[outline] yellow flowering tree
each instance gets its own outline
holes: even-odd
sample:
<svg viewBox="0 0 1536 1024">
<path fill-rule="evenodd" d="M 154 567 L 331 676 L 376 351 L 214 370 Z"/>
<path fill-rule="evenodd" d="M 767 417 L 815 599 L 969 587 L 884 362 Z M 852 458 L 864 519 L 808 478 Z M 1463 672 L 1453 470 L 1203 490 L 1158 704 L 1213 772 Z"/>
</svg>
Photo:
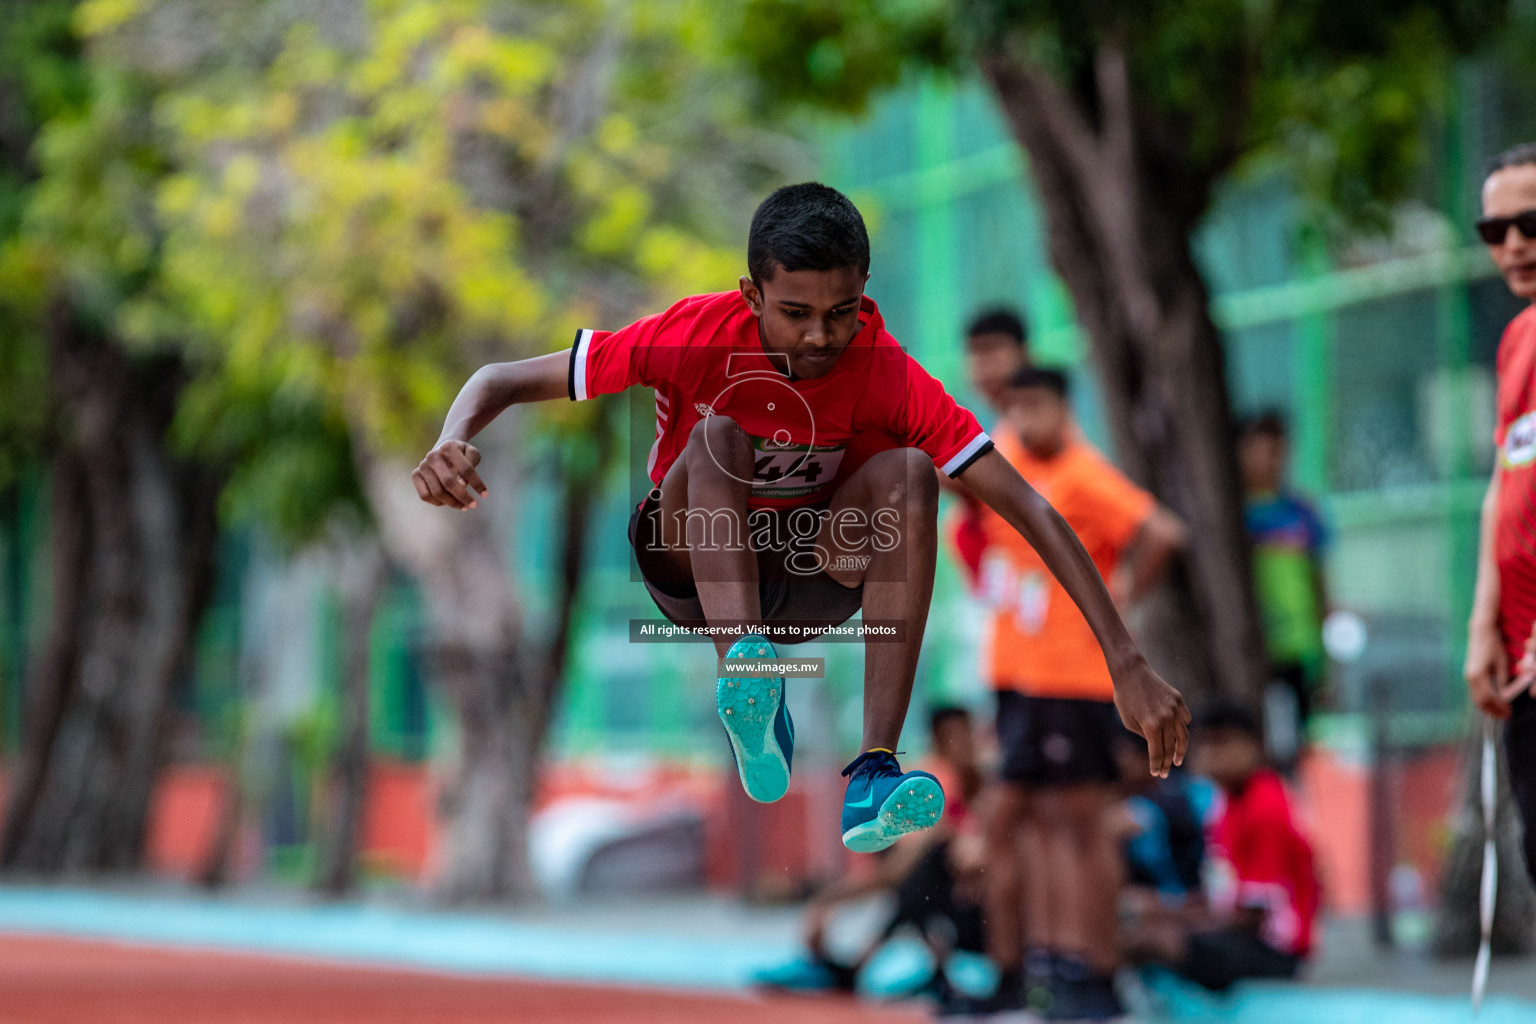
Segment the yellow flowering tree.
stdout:
<svg viewBox="0 0 1536 1024">
<path fill-rule="evenodd" d="M 751 201 L 798 162 L 797 148 L 745 122 L 708 2 L 494 2 L 490 0 L 358 0 L 354 3 L 197 5 L 171 0 L 90 0 L 76 16 L 107 92 L 130 97 L 113 112 L 138 133 L 133 143 L 89 156 L 95 167 L 133 165 L 148 145 L 156 156 L 142 205 L 145 275 L 110 304 L 110 326 L 130 349 L 184 352 L 194 369 L 179 402 L 175 436 L 188 450 L 241 467 L 260 466 L 272 412 L 296 407 L 341 424 L 384 550 L 419 581 L 429 614 L 433 671 L 459 714 L 459 753 L 451 781 L 438 891 L 453 900 L 518 897 L 530 892 L 525 835 L 537 754 L 559 688 L 587 517 L 600 476 L 615 454 L 613 412 L 601 404 L 552 407 L 531 424 L 562 466 L 565 569 L 554 636 L 529 638 L 504 545 L 529 445 L 489 444 L 496 488 L 482 515 L 459 515 L 417 502 L 407 471 L 434 438 L 449 401 L 468 372 L 485 361 L 530 356 L 568 345 L 576 326 L 621 323 L 685 292 L 732 286 Z M 54 236 L 91 235 L 71 258 L 102 250 L 100 232 L 73 220 L 68 184 L 87 169 L 61 159 Z M 297 474 L 285 499 L 302 503 L 314 481 Z"/>
</svg>

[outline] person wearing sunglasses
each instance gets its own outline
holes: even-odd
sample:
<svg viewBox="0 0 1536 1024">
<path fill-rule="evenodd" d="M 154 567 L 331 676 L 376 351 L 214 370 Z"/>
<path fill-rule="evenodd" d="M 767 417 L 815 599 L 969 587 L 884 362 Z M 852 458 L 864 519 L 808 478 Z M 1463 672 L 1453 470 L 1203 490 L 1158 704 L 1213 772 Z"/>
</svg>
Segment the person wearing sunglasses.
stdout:
<svg viewBox="0 0 1536 1024">
<path fill-rule="evenodd" d="M 1536 621 L 1536 142 L 1505 151 L 1490 163 L 1482 192 L 1483 217 L 1475 225 L 1512 294 L 1532 303 L 1506 327 L 1497 355 L 1497 459 L 1482 510 L 1476 589 L 1469 631 L 1465 676 L 1473 702 L 1485 713 L 1506 721 L 1506 749 L 1513 792 L 1525 825 L 1524 853 L 1528 870 L 1536 880 L 1536 698 L 1531 691 L 1536 672 L 1536 657 L 1526 657 Z"/>
</svg>

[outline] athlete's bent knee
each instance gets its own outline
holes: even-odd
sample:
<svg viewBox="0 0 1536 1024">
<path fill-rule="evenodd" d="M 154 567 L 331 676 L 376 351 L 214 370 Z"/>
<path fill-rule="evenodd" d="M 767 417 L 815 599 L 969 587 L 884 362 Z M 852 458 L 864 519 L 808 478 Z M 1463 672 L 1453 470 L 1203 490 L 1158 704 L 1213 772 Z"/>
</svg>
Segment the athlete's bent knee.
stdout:
<svg viewBox="0 0 1536 1024">
<path fill-rule="evenodd" d="M 689 459 L 690 473 L 696 468 L 706 472 L 713 468 L 725 470 L 735 476 L 742 476 L 744 471 L 749 480 L 753 456 L 751 441 L 747 434 L 732 417 L 721 415 L 712 415 L 700 420 L 691 431 L 684 452 Z"/>
<path fill-rule="evenodd" d="M 883 495 L 888 505 L 895 507 L 913 504 L 920 508 L 936 507 L 939 493 L 938 483 L 931 460 L 920 448 L 905 448 L 882 453 L 880 465 L 881 476 L 875 487 L 876 493 Z"/>
</svg>

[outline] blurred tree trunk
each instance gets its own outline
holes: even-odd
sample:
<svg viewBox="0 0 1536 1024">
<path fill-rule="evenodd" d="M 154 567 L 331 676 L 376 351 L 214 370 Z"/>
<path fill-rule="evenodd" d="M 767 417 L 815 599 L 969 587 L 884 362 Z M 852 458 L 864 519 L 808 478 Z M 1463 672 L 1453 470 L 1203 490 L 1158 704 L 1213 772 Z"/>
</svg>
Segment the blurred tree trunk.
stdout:
<svg viewBox="0 0 1536 1024">
<path fill-rule="evenodd" d="M 188 667 L 194 630 L 208 597 L 217 535 L 216 482 L 208 472 L 183 463 L 168 452 L 163 438 L 184 378 L 177 359 L 130 359 L 113 342 L 79 323 L 65 302 L 57 301 L 47 317 L 50 374 L 61 425 L 52 460 L 56 496 L 53 525 L 55 620 L 33 684 L 28 730 L 0 849 L 0 863 L 7 869 L 43 875 L 125 871 L 139 866 L 152 790 L 161 767 L 172 685 Z"/>
<path fill-rule="evenodd" d="M 464 513 L 421 503 L 410 480 L 411 466 L 366 455 L 360 459 L 383 544 L 391 559 L 410 570 L 421 586 L 429 612 L 431 675 L 443 688 L 455 710 L 459 733 L 458 758 L 443 798 L 444 844 L 435 890 L 448 903 L 532 899 L 536 892 L 528 856 L 528 820 L 533 806 L 540 754 L 563 680 L 571 626 L 599 477 L 596 471 L 562 473 L 560 516 L 564 529 L 550 635 L 538 643 L 526 636 L 524 613 L 504 542 L 508 525 L 502 517 L 516 509 L 518 486 L 527 471 L 511 453 L 490 471 L 480 467 L 494 492 L 476 511 Z"/>
<path fill-rule="evenodd" d="M 1265 658 L 1250 578 L 1249 556 L 1221 340 L 1207 309 L 1208 298 L 1188 241 L 1208 198 L 1209 181 L 1180 164 L 1180 140 L 1158 138 L 1158 121 L 1134 103 L 1123 53 L 1107 46 L 1098 55 L 1095 80 L 1070 95 L 1044 71 L 1001 52 L 982 57 L 981 66 L 1029 160 L 1046 216 L 1051 259 L 1074 299 L 1077 315 L 1091 343 L 1118 463 L 1182 517 L 1195 540 L 1170 581 L 1149 605 L 1142 638 L 1154 665 L 1189 695 L 1222 692 L 1256 699 L 1265 678 Z"/>
<path fill-rule="evenodd" d="M 1470 957 L 1477 953 L 1481 938 L 1480 891 L 1486 831 L 1481 801 L 1483 722 L 1481 716 L 1474 716 L 1474 733 L 1465 746 L 1462 773 L 1461 799 L 1454 824 L 1454 838 L 1441 879 L 1440 904 L 1436 914 L 1431 950 L 1440 958 Z M 1511 792 L 1500 727 L 1500 741 L 1496 761 L 1498 772 L 1495 832 L 1498 879 L 1491 947 L 1496 955 L 1530 954 L 1536 947 L 1536 894 L 1526 870 L 1520 841 L 1521 825 Z"/>
<path fill-rule="evenodd" d="M 85 584 L 90 552 L 84 471 L 71 449 L 59 449 L 52 463 L 50 486 L 50 549 L 52 593 L 48 632 L 25 686 L 28 701 L 22 750 L 17 762 L 0 840 L 0 866 L 10 866 L 16 862 L 20 841 L 36 810 L 66 708 L 71 699 L 80 652 L 79 638 L 84 622 Z"/>
<path fill-rule="evenodd" d="M 322 857 L 316 888 L 330 896 L 342 896 L 354 888 L 368 781 L 371 625 L 387 578 L 387 565 L 377 539 L 370 537 L 357 542 L 342 545 L 336 556 L 338 585 L 342 595 L 344 648 L 339 709 L 339 739 L 333 760 L 327 805 L 329 821 L 322 828 Z"/>
</svg>

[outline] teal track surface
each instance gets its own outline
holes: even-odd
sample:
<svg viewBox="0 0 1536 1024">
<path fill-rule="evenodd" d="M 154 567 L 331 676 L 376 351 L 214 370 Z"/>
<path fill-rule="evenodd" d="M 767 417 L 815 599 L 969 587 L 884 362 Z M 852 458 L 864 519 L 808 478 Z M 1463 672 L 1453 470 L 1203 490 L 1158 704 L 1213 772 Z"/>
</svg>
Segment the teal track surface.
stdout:
<svg viewBox="0 0 1536 1024">
<path fill-rule="evenodd" d="M 1536 1003 L 1492 994 L 1485 1001 L 1480 1015 L 1473 1017 L 1469 995 L 1441 996 L 1390 993 L 1378 990 L 1312 987 L 1270 983 L 1242 985 L 1225 997 L 1215 996 L 1190 984 L 1159 985 L 1159 1002 L 1165 1012 L 1156 1019 L 1191 1024 L 1474 1024 L 1530 1024 L 1536 1020 Z"/>
<path fill-rule="evenodd" d="M 440 912 L 376 905 L 263 904 L 190 896 L 59 888 L 0 887 L 0 932 L 75 937 L 208 950 L 269 954 L 477 975 L 517 976 L 550 980 L 714 990 L 745 989 L 756 971 L 782 963 L 795 952 L 784 933 L 769 939 L 759 926 L 734 936 L 717 924 L 691 933 L 687 915 L 654 914 L 655 926 L 645 927 L 646 915 L 622 914 L 610 925 L 601 914 L 586 914 L 578 920 L 517 920 L 485 914 Z M 1475 1021 L 1467 998 L 1300 985 L 1251 984 L 1222 999 L 1166 979 L 1154 985 L 1158 1001 L 1168 1012 L 1161 1019 L 1202 1024 L 1458 1024 Z M 1536 1019 L 1536 1003 L 1494 994 L 1486 1002 L 1476 1024 L 1529 1024 Z"/>
</svg>

